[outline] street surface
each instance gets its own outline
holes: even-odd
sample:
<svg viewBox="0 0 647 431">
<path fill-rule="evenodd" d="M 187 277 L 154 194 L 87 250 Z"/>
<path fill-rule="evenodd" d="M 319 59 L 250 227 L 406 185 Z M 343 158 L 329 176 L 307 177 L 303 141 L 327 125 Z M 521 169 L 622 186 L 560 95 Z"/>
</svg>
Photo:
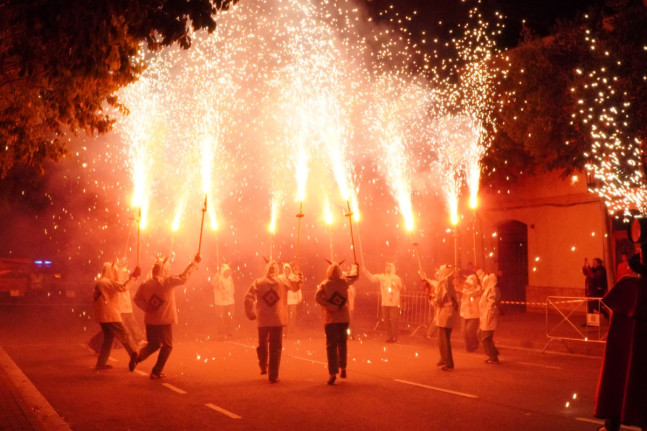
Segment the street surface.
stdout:
<svg viewBox="0 0 647 431">
<path fill-rule="evenodd" d="M 155 355 L 141 363 L 132 374 L 127 369 L 127 353 L 122 349 L 113 349 L 111 358 L 112 370 L 98 372 L 94 370 L 96 356 L 85 344 L 99 326 L 73 307 L 3 307 L 0 311 L 0 345 L 73 430 L 162 430 L 226 429 L 231 430 L 296 429 L 411 430 L 593 430 L 597 422 L 591 415 L 600 359 L 598 355 L 570 355 L 501 345 L 501 365 L 486 364 L 483 352 L 465 353 L 459 329 L 452 336 L 456 369 L 450 373 L 435 367 L 438 357 L 435 339 L 428 341 L 420 335 L 403 335 L 399 344 L 385 344 L 383 332 L 375 331 L 367 321 L 362 327 L 360 339 L 349 341 L 348 378 L 328 387 L 323 327 L 312 323 L 296 329 L 296 334 L 285 338 L 279 384 L 269 384 L 264 375 L 260 377 L 255 352 L 255 328 L 253 322 L 243 321 L 234 339 L 216 342 L 207 330 L 198 331 L 182 323 L 174 328 L 174 349 L 165 369 L 166 379 L 151 381 L 148 376 L 155 360 Z"/>
</svg>

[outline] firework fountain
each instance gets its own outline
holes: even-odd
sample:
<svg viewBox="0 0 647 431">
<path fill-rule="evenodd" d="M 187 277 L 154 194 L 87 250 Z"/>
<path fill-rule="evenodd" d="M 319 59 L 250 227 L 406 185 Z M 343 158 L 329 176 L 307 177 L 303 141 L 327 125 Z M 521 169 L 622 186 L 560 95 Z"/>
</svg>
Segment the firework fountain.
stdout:
<svg viewBox="0 0 647 431">
<path fill-rule="evenodd" d="M 459 61 L 445 62 L 425 53 L 433 49 L 415 41 L 402 29 L 407 17 L 395 17 L 389 25 L 373 23 L 356 4 L 345 0 L 318 2 L 308 0 L 263 1 L 250 0 L 221 13 L 217 29 L 212 35 L 192 34 L 192 48 L 186 51 L 170 48 L 136 59 L 148 65 L 141 78 L 118 95 L 130 113 L 119 121 L 116 128 L 123 145 L 114 145 L 103 159 L 115 166 L 110 177 L 129 177 L 114 187 L 117 196 L 132 196 L 126 214 L 141 210 L 140 228 L 147 233 L 140 249 L 144 259 L 167 247 L 171 233 L 171 248 L 181 254 L 185 239 L 200 227 L 184 217 L 208 196 L 205 217 L 212 232 L 218 229 L 218 243 L 237 261 L 250 256 L 250 249 L 269 248 L 270 258 L 295 253 L 297 261 L 312 258 L 311 243 L 323 234 L 333 256 L 334 223 L 316 223 L 316 218 L 304 217 L 293 223 L 295 200 L 301 214 L 353 214 L 347 220 L 360 249 L 360 262 L 364 260 L 359 222 L 372 234 L 365 239 L 370 250 L 380 250 L 395 242 L 379 236 L 393 236 L 392 226 L 403 229 L 411 239 L 419 262 L 418 244 L 413 238 L 414 229 L 423 247 L 426 229 L 443 232 L 438 200 L 445 200 L 454 226 L 459 222 L 459 200 L 467 188 L 476 208 L 481 158 L 489 144 L 487 126 L 489 84 L 487 61 L 494 49 L 485 33 L 478 35 L 475 27 L 462 31 L 471 42 L 458 42 Z M 257 214 L 270 214 L 266 232 Z M 449 69 L 456 71 L 451 80 L 442 75 Z M 107 206 L 119 209 L 119 202 Z"/>
</svg>

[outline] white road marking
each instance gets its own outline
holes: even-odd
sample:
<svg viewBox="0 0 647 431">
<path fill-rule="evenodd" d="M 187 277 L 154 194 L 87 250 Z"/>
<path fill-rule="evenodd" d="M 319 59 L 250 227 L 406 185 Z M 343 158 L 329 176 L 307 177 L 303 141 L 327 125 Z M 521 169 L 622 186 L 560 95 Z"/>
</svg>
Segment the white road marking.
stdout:
<svg viewBox="0 0 647 431">
<path fill-rule="evenodd" d="M 249 345 L 241 343 L 230 341 L 225 341 L 225 343 L 227 343 L 243 347 L 253 349 L 257 348 L 256 347 L 252 345 Z"/>
<path fill-rule="evenodd" d="M 292 358 L 309 362 L 317 364 L 326 365 L 327 365 L 327 363 L 310 359 L 297 356 L 291 356 Z"/>
<path fill-rule="evenodd" d="M 601 355 L 571 353 L 550 351 L 548 350 L 545 351 L 541 349 L 533 348 L 528 348 L 513 346 L 508 346 L 496 344 L 498 349 L 500 347 L 506 350 L 514 350 L 532 352 L 539 352 L 548 355 L 562 356 L 566 357 L 577 358 L 581 358 L 599 360 L 601 357 Z"/>
<path fill-rule="evenodd" d="M 142 371 L 138 370 L 134 370 L 134 372 L 146 377 L 148 377 L 148 374 Z"/>
<path fill-rule="evenodd" d="M 531 366 L 549 369 L 562 369 L 562 367 L 556 366 L 545 365 L 532 363 L 519 361 L 517 363 L 529 366 Z"/>
<path fill-rule="evenodd" d="M 410 385 L 432 390 L 451 394 L 474 399 L 480 398 L 476 395 L 440 388 L 426 385 L 414 382 L 398 379 L 394 379 L 394 381 Z"/>
<path fill-rule="evenodd" d="M 187 394 L 187 392 L 175 386 L 168 383 L 162 383 L 162 385 L 175 392 L 181 394 Z"/>
<path fill-rule="evenodd" d="M 578 421 L 585 422 L 598 425 L 604 425 L 604 421 L 596 419 L 594 419 L 578 417 L 579 418 L 574 418 Z M 621 428 L 625 430 L 640 431 L 640 427 L 622 425 Z"/>
<path fill-rule="evenodd" d="M 205 406 L 209 408 L 225 415 L 233 419 L 241 419 L 242 417 L 236 414 L 225 409 L 215 405 L 211 403 L 206 403 Z"/>
</svg>

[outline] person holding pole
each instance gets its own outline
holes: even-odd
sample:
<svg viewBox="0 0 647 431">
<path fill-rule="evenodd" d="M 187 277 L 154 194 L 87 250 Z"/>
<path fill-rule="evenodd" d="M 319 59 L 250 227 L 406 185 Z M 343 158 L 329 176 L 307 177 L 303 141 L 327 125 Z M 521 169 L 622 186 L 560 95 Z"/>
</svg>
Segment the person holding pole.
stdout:
<svg viewBox="0 0 647 431">
<path fill-rule="evenodd" d="M 326 279 L 318 285 L 315 295 L 316 302 L 322 306 L 325 327 L 327 358 L 329 374 L 328 385 L 334 385 L 338 371 L 341 378 L 346 378 L 347 354 L 347 338 L 350 319 L 349 306 L 349 289 L 359 276 L 359 266 L 355 263 L 348 274 L 342 273 L 339 263 L 332 262 L 327 270 Z"/>
<path fill-rule="evenodd" d="M 146 335 L 147 343 L 140 351 L 136 358 L 135 365 L 144 360 L 156 351 L 160 350 L 157 361 L 150 375 L 151 380 L 166 377 L 162 372 L 172 350 L 172 325 L 178 323 L 178 319 L 174 288 L 186 283 L 193 271 L 198 268 L 201 257 L 197 254 L 193 260 L 180 275 L 168 276 L 167 259 L 157 260 L 152 268 L 152 277 L 142 284 L 137 291 L 133 300 L 137 306 L 145 312 Z"/>
<path fill-rule="evenodd" d="M 117 310 L 121 315 L 121 322 L 131 337 L 137 347 L 144 339 L 143 334 L 133 314 L 131 294 L 131 289 L 135 284 L 130 282 L 130 274 L 127 267 L 127 260 L 124 256 L 122 259 L 115 262 L 114 266 L 119 282 L 126 283 L 129 287 L 122 291 L 118 289 L 115 293 L 115 297 L 112 301 Z M 87 343 L 90 348 L 98 355 L 100 354 L 104 339 L 104 332 L 100 329 Z M 115 341 L 113 347 L 119 348 Z"/>
<path fill-rule="evenodd" d="M 93 302 L 96 320 L 100 324 L 103 335 L 103 339 L 96 365 L 96 370 L 105 370 L 113 367 L 107 364 L 114 339 L 117 338 L 123 345 L 130 357 L 129 370 L 133 370 L 137 354 L 136 347 L 133 343 L 129 333 L 124 326 L 122 320 L 122 316 L 118 308 L 118 292 L 127 291 L 129 284 L 135 280 L 141 274 L 141 270 L 138 266 L 124 283 L 119 283 L 117 271 L 113 262 L 106 262 L 103 266 L 101 276 L 94 288 Z"/>
<path fill-rule="evenodd" d="M 380 274 L 372 274 L 367 268 L 362 267 L 363 272 L 370 282 L 380 284 L 380 299 L 381 303 L 382 317 L 387 326 L 388 337 L 386 343 L 397 343 L 399 330 L 398 326 L 400 311 L 400 295 L 406 289 L 401 279 L 396 273 L 395 263 L 386 262 L 385 267 L 385 272 Z"/>
<path fill-rule="evenodd" d="M 269 383 L 277 383 L 279 379 L 279 369 L 282 347 L 283 327 L 287 325 L 288 319 L 287 290 L 295 291 L 300 290 L 303 282 L 303 274 L 295 271 L 286 281 L 279 277 L 279 267 L 276 261 L 270 260 L 266 267 L 264 276 L 255 280 L 247 290 L 244 301 L 245 313 L 250 320 L 258 320 L 258 335 L 259 339 L 257 353 L 261 375 L 268 375 Z"/>
<path fill-rule="evenodd" d="M 223 340 L 233 338 L 234 326 L 233 317 L 235 300 L 234 296 L 235 290 L 231 267 L 225 263 L 220 265 L 218 273 L 215 274 L 211 281 L 213 287 L 214 297 L 214 305 L 216 313 L 217 323 L 218 339 Z"/>
</svg>

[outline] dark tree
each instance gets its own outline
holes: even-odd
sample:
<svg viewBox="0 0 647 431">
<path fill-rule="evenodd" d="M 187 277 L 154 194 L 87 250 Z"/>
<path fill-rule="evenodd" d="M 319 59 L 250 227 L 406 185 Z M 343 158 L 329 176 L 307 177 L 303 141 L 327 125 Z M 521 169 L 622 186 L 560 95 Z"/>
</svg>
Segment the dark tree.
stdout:
<svg viewBox="0 0 647 431">
<path fill-rule="evenodd" d="M 216 25 L 215 16 L 219 10 L 226 9 L 238 0 L 0 0 L 0 177 L 5 177 L 11 168 L 19 165 L 42 171 L 44 161 L 49 159 L 56 160 L 65 154 L 67 136 L 83 132 L 90 134 L 103 134 L 112 127 L 115 108 L 124 112 L 115 95 L 118 89 L 136 80 L 145 66 L 141 59 L 145 47 L 153 50 L 176 43 L 185 48 L 190 48 L 190 33 L 194 30 L 214 31 Z"/>
<path fill-rule="evenodd" d="M 564 175 L 583 168 L 589 159 L 585 155 L 591 148 L 590 124 L 582 121 L 585 115 L 597 116 L 604 106 L 624 107 L 622 132 L 629 139 L 637 138 L 644 143 L 647 136 L 647 78 L 644 70 L 647 65 L 647 9 L 641 4 L 625 2 L 616 9 L 598 8 L 573 20 L 558 23 L 551 36 L 542 38 L 534 37 L 526 32 L 523 43 L 508 52 L 512 66 L 504 90 L 512 95 L 510 102 L 497 114 L 499 126 L 495 140 L 484 161 L 491 182 L 501 184 L 507 180 L 513 180 L 519 175 L 556 170 Z M 604 90 L 611 95 L 602 102 L 598 99 L 604 80 L 603 73 L 613 88 L 605 86 Z"/>
</svg>

